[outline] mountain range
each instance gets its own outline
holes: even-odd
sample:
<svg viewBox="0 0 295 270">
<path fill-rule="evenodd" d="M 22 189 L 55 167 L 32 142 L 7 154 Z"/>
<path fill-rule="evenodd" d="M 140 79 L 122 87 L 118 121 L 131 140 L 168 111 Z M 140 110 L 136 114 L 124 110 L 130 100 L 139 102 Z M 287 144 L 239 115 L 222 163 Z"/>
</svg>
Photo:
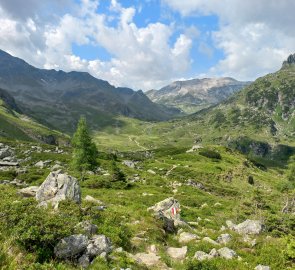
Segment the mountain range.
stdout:
<svg viewBox="0 0 295 270">
<path fill-rule="evenodd" d="M 177 109 L 169 108 L 154 103 L 141 91 L 133 91 L 132 89 L 112 86 L 106 81 L 95 78 L 88 73 L 82 72 L 68 72 L 52 70 L 39 69 L 32 66 L 20 59 L 12 56 L 5 52 L 0 50 L 0 87 L 13 96 L 22 112 L 48 126 L 66 132 L 73 132 L 80 115 L 84 115 L 93 129 L 98 129 L 111 122 L 115 116 L 120 115 L 151 121 L 156 121 L 167 120 L 179 113 Z"/>
<path fill-rule="evenodd" d="M 192 113 L 197 111 L 203 108 L 219 103 L 246 86 L 250 84 L 250 82 L 246 82 L 238 81 L 232 78 L 226 77 L 221 78 L 211 78 L 195 79 L 183 81 L 176 81 L 164 87 L 159 90 L 151 90 L 146 93 L 149 98 L 154 102 L 161 104 L 178 108 L 187 113 Z"/>
</svg>

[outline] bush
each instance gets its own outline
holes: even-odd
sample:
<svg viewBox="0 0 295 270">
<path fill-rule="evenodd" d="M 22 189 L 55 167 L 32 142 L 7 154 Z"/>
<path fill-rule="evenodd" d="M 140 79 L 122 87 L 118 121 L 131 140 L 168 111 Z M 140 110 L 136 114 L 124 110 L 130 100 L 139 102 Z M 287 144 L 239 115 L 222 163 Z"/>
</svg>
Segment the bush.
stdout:
<svg viewBox="0 0 295 270">
<path fill-rule="evenodd" d="M 3 217 L 0 222 L 1 229 L 16 240 L 17 243 L 27 251 L 36 253 L 38 262 L 43 262 L 49 260 L 53 255 L 53 248 L 61 238 L 71 235 L 73 232 L 74 227 L 79 221 L 79 207 L 73 203 L 67 202 L 61 203 L 59 212 L 53 212 L 43 208 L 37 207 L 34 199 L 27 199 L 20 201 L 16 201 L 12 203 L 8 203 L 1 206 L 0 211 Z"/>
<path fill-rule="evenodd" d="M 199 154 L 208 158 L 221 160 L 222 156 L 221 158 L 220 152 L 219 154 L 217 151 L 209 149 L 203 148 L 205 149 L 200 150 L 199 153 Z"/>
</svg>

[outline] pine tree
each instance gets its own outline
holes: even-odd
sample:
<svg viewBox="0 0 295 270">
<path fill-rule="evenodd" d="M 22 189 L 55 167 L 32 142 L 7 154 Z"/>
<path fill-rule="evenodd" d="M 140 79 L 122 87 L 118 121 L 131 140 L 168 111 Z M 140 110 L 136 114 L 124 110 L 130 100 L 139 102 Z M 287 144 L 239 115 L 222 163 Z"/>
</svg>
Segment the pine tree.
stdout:
<svg viewBox="0 0 295 270">
<path fill-rule="evenodd" d="M 84 174 L 88 170 L 94 170 L 97 165 L 98 165 L 97 161 L 97 157 L 98 153 L 96 146 L 92 141 L 87 125 L 85 117 L 81 117 L 78 124 L 77 129 L 73 136 L 72 141 L 73 151 L 71 164 L 74 169 Z"/>
</svg>

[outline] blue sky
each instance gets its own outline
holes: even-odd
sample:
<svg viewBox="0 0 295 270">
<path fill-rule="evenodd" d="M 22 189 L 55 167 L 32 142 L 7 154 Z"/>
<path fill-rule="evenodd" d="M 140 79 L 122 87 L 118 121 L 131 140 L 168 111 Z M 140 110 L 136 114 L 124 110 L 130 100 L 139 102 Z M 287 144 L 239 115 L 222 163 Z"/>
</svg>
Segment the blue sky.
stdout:
<svg viewBox="0 0 295 270">
<path fill-rule="evenodd" d="M 275 71 L 281 67 L 282 62 L 290 53 L 294 53 L 295 41 L 295 17 L 289 10 L 295 10 L 295 0 L 222 0 L 105 0 L 0 0 L 0 48 L 40 68 L 86 71 L 98 78 L 104 79 L 117 86 L 125 86 L 141 90 L 158 89 L 176 80 L 183 79 L 230 76 L 239 80 L 253 80 L 267 73 Z"/>
<path fill-rule="evenodd" d="M 218 30 L 218 17 L 215 15 L 182 17 L 178 12 L 170 9 L 159 0 L 143 1 L 133 1 L 125 0 L 120 2 L 123 7 L 127 8 L 132 6 L 136 8 L 136 12 L 133 21 L 138 27 L 146 27 L 148 24 L 160 22 L 168 25 L 172 23 L 175 24 L 175 30 L 168 43 L 172 46 L 176 41 L 178 36 L 188 28 L 194 27 L 199 31 L 198 36 L 193 39 L 193 44 L 190 52 L 191 66 L 186 75 L 188 77 L 193 77 L 197 74 L 205 74 L 208 69 L 216 64 L 224 56 L 222 50 L 215 48 L 210 32 Z M 113 56 L 107 49 L 97 44 L 79 45 L 73 42 L 72 49 L 74 54 L 86 60 L 94 60 L 98 58 L 104 61 L 109 61 Z M 96 11 L 99 14 L 106 14 L 110 16 L 114 15 L 114 12 L 110 11 L 110 1 L 101 1 Z M 118 23 L 118 16 L 113 21 L 109 22 L 109 26 L 116 26 Z"/>
</svg>

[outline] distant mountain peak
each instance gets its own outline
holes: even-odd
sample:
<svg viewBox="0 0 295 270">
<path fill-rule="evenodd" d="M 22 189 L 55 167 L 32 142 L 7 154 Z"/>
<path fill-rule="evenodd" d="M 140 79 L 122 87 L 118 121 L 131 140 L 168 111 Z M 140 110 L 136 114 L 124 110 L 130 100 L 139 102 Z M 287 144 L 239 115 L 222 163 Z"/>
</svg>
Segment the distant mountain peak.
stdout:
<svg viewBox="0 0 295 270">
<path fill-rule="evenodd" d="M 283 69 L 284 67 L 295 66 L 295 52 L 294 54 L 290 54 L 287 59 L 287 60 L 283 62 Z"/>
</svg>

